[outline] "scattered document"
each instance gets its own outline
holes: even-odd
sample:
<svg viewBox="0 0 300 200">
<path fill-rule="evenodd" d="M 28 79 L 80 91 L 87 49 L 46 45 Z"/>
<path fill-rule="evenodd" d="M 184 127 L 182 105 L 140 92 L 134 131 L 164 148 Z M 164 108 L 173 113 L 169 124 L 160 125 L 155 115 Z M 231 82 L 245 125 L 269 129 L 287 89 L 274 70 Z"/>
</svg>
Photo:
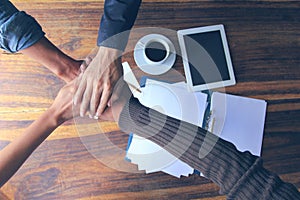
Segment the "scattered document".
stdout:
<svg viewBox="0 0 300 200">
<path fill-rule="evenodd" d="M 265 120 L 267 101 L 216 92 L 212 93 L 209 106 L 207 106 L 208 95 L 201 92 L 188 93 L 186 83 L 182 82 L 173 84 L 147 79 L 144 87 L 140 87 L 131 71 L 130 67 L 123 63 L 124 71 L 124 75 L 126 70 L 129 75 L 126 75 L 125 81 L 130 85 L 130 88 L 134 94 L 144 106 L 148 107 L 167 115 L 190 123 L 199 126 L 206 123 L 207 129 L 221 138 L 234 144 L 242 152 L 247 150 L 255 155 L 260 156 L 263 137 L 263 133 Z M 138 165 L 138 170 L 145 170 L 146 173 L 151 173 L 161 171 L 177 177 L 184 176 L 188 176 L 194 172 L 194 169 L 171 154 L 156 144 L 144 138 L 138 136 L 133 133 L 130 138 L 128 144 L 126 159 L 133 163 Z M 204 117 L 208 110 L 210 111 L 208 118 Z"/>
<path fill-rule="evenodd" d="M 243 152 L 247 150 L 251 152 L 254 155 L 260 156 L 263 138 L 263 134 L 265 121 L 266 109 L 267 105 L 266 101 L 250 98 L 216 92 L 213 92 L 211 100 L 211 120 L 215 120 L 214 127 L 210 127 L 210 128 L 214 134 L 219 135 L 223 139 L 232 143 L 236 146 L 239 151 Z"/>
</svg>

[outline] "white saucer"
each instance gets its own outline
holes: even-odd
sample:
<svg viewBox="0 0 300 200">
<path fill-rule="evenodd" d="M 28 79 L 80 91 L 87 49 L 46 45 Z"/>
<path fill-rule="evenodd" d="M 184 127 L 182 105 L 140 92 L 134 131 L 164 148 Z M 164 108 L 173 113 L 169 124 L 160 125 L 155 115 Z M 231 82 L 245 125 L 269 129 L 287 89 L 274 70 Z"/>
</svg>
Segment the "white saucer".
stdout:
<svg viewBox="0 0 300 200">
<path fill-rule="evenodd" d="M 164 73 L 171 69 L 176 59 L 176 53 L 175 48 L 172 42 L 166 37 L 162 35 L 158 34 L 150 34 L 141 38 L 137 43 L 134 49 L 134 59 L 138 67 L 144 72 L 153 75 L 159 75 Z M 144 45 L 145 43 L 154 38 L 158 38 L 163 40 L 168 43 L 170 50 L 168 58 L 162 63 L 156 64 L 150 64 L 145 60 L 144 53 Z"/>
</svg>

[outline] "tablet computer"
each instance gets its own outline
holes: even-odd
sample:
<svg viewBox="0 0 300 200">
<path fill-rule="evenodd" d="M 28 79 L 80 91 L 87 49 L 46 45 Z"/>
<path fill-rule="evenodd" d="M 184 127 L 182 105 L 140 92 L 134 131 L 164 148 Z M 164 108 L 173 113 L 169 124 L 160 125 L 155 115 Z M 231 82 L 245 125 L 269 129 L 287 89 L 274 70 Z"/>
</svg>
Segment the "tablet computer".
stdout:
<svg viewBox="0 0 300 200">
<path fill-rule="evenodd" d="M 192 91 L 199 91 L 228 86 L 233 85 L 236 83 L 231 59 L 227 41 L 225 31 L 223 25 L 215 25 L 209 26 L 186 29 L 177 31 L 178 38 L 181 51 L 185 74 L 188 87 Z"/>
</svg>

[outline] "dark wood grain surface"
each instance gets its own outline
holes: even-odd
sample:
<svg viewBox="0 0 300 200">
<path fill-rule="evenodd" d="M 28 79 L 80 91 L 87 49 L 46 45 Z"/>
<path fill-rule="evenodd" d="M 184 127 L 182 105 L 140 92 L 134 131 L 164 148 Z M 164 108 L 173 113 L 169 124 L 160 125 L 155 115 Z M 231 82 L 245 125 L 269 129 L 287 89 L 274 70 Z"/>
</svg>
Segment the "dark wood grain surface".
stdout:
<svg viewBox="0 0 300 200">
<path fill-rule="evenodd" d="M 300 3 L 296 1 L 232 1 L 148 0 L 143 2 L 134 28 L 161 27 L 174 30 L 216 24 L 224 24 L 226 31 L 237 82 L 235 86 L 226 88 L 226 92 L 243 96 L 252 97 L 266 100 L 268 104 L 262 152 L 265 167 L 280 175 L 283 180 L 293 183 L 300 189 L 300 36 Z M 91 155 L 81 141 L 90 146 L 96 145 L 97 137 L 102 134 L 122 150 L 126 148 L 127 136 L 119 131 L 116 124 L 100 122 L 101 130 L 87 130 L 90 134 L 79 137 L 77 130 L 84 127 L 79 124 L 75 126 L 74 121 L 69 121 L 59 128 L 39 147 L 10 181 L 0 189 L 0 199 L 105 199 L 226 199 L 218 194 L 219 188 L 207 179 L 195 175 L 178 179 L 162 173 L 147 174 L 123 172 L 107 166 Z M 0 150 L 15 138 L 44 111 L 50 106 L 59 89 L 64 83 L 39 64 L 20 54 L 10 54 L 0 51 Z M 50 40 L 65 52 L 78 59 L 83 58 L 95 47 L 99 22 L 103 9 L 103 1 L 76 0 L 31 0 L 13 0 L 18 8 L 26 11 L 37 19 Z M 114 159 L 119 167 L 137 172 L 135 167 L 123 160 L 124 152 L 113 154 L 103 153 L 103 159 Z M 174 68 L 182 73 L 182 66 L 179 59 Z M 133 55 L 129 54 L 125 58 Z"/>
</svg>

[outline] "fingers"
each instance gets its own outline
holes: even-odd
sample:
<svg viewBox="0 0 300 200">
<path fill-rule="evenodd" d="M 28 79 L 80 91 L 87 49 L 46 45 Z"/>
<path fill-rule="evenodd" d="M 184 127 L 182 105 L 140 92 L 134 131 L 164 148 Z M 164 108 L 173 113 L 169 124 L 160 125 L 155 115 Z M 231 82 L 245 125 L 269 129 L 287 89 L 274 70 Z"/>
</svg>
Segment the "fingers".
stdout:
<svg viewBox="0 0 300 200">
<path fill-rule="evenodd" d="M 100 98 L 100 103 L 99 105 L 96 113 L 96 117 L 102 116 L 101 115 L 106 107 L 107 107 L 109 99 L 110 99 L 111 95 L 111 89 L 109 88 L 104 88 L 103 92 L 102 93 L 101 100 Z"/>
<path fill-rule="evenodd" d="M 93 90 L 91 85 L 87 84 L 87 87 L 85 89 L 81 103 L 80 108 L 80 115 L 81 117 L 85 116 L 85 115 L 87 112 L 90 104 L 90 100 L 92 95 L 92 92 Z"/>
<path fill-rule="evenodd" d="M 86 81 L 81 79 L 81 81 L 79 81 L 79 85 L 75 94 L 73 100 L 74 105 L 78 105 L 82 100 L 85 90 L 86 86 Z"/>
<path fill-rule="evenodd" d="M 68 85 L 69 94 L 68 92 L 69 98 L 70 111 L 73 113 L 70 113 L 68 118 L 70 119 L 71 118 L 76 117 L 80 115 L 79 110 L 79 105 L 75 105 L 71 102 L 73 102 L 73 98 L 78 86 L 79 81 L 79 77 L 77 78 L 73 81 L 71 82 L 73 83 L 69 84 Z"/>
<path fill-rule="evenodd" d="M 103 113 L 108 104 L 108 102 L 111 96 L 111 92 L 109 88 L 107 90 L 106 88 L 102 89 L 102 87 L 98 87 L 94 85 L 90 84 L 85 84 L 87 85 L 79 86 L 79 87 L 76 94 L 75 97 L 75 103 L 73 104 L 78 105 L 79 103 L 77 102 L 81 102 L 80 105 L 80 116 L 83 117 L 89 110 L 90 117 L 97 118 Z"/>
<path fill-rule="evenodd" d="M 85 61 L 84 59 L 80 67 L 80 73 L 84 73 L 84 72 L 92 61 L 92 58 L 88 56 L 88 57 L 85 58 Z"/>
<path fill-rule="evenodd" d="M 63 122 L 68 120 L 74 117 L 78 116 L 78 113 L 73 111 L 72 107 L 73 109 L 72 99 L 74 94 L 76 90 L 76 85 L 77 79 L 75 79 L 70 82 L 66 84 L 63 88 L 61 88 L 52 105 L 51 106 L 52 112 L 53 110 L 56 114 L 57 118 L 59 122 Z"/>
<path fill-rule="evenodd" d="M 91 98 L 90 107 L 90 112 L 91 116 L 94 116 L 92 117 L 97 118 L 96 110 L 99 104 L 101 95 L 102 93 L 102 88 L 98 87 L 94 87 L 93 89 L 93 93 Z M 96 85 L 99 86 L 99 85 L 100 84 Z"/>
<path fill-rule="evenodd" d="M 102 114 L 107 106 L 107 105 L 112 93 L 112 89 L 117 81 L 121 76 L 122 72 L 122 68 L 119 61 L 120 54 L 118 50 L 107 48 L 101 48 L 97 50 L 97 55 L 93 57 L 89 55 L 85 60 L 80 67 L 81 72 L 80 79 L 81 79 L 73 100 L 75 105 L 80 105 L 80 115 L 83 116 L 89 111 L 90 117 L 96 118 Z M 118 62 L 114 61 L 117 60 Z"/>
<path fill-rule="evenodd" d="M 83 117 L 86 113 L 89 106 L 89 102 L 91 95 L 92 88 L 91 87 L 88 83 L 87 80 L 87 75 L 83 73 L 85 72 L 85 71 L 92 61 L 92 58 L 88 56 L 85 59 L 82 63 L 80 67 L 80 74 L 78 78 L 77 85 L 78 85 L 77 90 L 74 96 L 73 101 L 74 105 L 76 106 L 78 105 L 80 112 L 80 116 L 82 116 Z"/>
</svg>

